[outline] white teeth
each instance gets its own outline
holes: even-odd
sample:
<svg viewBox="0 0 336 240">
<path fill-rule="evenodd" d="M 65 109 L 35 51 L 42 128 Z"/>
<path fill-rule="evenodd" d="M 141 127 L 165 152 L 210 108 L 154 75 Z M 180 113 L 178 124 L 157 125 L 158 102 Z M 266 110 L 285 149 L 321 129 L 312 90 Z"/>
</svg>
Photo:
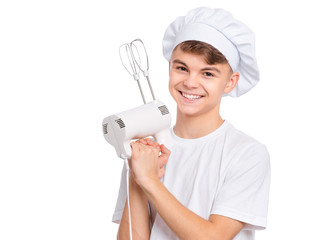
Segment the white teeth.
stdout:
<svg viewBox="0 0 336 240">
<path fill-rule="evenodd" d="M 190 99 L 198 99 L 202 97 L 203 96 L 197 95 L 190 95 L 183 92 L 182 91 L 182 95 L 187 98 Z"/>
</svg>

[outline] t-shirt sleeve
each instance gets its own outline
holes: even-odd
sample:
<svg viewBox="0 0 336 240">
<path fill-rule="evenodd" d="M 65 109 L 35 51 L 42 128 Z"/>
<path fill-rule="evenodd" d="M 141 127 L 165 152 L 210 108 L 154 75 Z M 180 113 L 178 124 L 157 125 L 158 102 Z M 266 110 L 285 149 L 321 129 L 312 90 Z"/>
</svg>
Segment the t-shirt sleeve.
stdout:
<svg viewBox="0 0 336 240">
<path fill-rule="evenodd" d="M 236 154 L 225 178 L 219 187 L 211 212 L 211 214 L 215 214 L 224 216 L 238 220 L 246 223 L 244 228 L 247 229 L 261 230 L 266 228 L 268 207 L 270 180 L 270 160 L 268 152 L 265 146 L 259 143 L 253 144 Z"/>
<path fill-rule="evenodd" d="M 114 213 L 112 218 L 112 222 L 117 223 L 119 224 L 121 220 L 125 204 L 127 195 L 127 190 L 126 173 L 126 169 L 125 165 L 124 165 L 121 176 L 119 191 L 119 193 L 116 204 Z"/>
</svg>

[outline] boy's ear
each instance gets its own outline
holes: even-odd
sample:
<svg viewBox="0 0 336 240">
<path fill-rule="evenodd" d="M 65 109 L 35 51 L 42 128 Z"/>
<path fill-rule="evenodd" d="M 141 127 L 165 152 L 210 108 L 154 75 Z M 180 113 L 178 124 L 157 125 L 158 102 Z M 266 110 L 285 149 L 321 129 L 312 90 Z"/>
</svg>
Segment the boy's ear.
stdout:
<svg viewBox="0 0 336 240">
<path fill-rule="evenodd" d="M 238 72 L 234 72 L 229 79 L 225 87 L 224 92 L 225 94 L 226 92 L 226 94 L 230 92 L 235 88 L 238 83 L 239 79 L 240 76 Z"/>
</svg>

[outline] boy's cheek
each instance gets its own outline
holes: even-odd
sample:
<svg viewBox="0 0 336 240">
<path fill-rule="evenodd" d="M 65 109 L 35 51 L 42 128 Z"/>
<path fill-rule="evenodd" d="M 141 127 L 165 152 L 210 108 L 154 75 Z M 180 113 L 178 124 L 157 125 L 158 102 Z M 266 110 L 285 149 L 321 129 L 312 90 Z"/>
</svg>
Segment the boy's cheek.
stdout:
<svg viewBox="0 0 336 240">
<path fill-rule="evenodd" d="M 168 88 L 169 86 L 169 91 L 172 97 L 174 98 L 174 89 L 173 84 L 171 80 L 169 80 L 169 84 Z"/>
</svg>

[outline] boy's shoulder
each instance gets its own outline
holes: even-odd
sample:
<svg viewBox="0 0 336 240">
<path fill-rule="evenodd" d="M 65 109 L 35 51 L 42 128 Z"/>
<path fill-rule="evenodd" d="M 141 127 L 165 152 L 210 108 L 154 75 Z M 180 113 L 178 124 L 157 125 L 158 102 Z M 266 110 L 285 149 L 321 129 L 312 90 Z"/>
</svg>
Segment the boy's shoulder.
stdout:
<svg viewBox="0 0 336 240">
<path fill-rule="evenodd" d="M 238 156 L 246 156 L 257 155 L 264 156 L 264 157 L 268 156 L 268 151 L 266 146 L 262 143 L 256 139 L 238 129 L 234 127 L 231 123 L 227 122 L 227 127 L 224 139 L 226 147 L 226 150 L 228 150 L 237 157 Z"/>
<path fill-rule="evenodd" d="M 227 140 L 240 145 L 244 145 L 243 146 L 252 144 L 253 145 L 263 145 L 263 143 L 262 143 L 255 138 L 236 128 L 233 124 L 226 120 L 225 123 L 226 125 L 225 132 L 223 131 L 224 137 L 225 135 L 225 140 Z"/>
</svg>

